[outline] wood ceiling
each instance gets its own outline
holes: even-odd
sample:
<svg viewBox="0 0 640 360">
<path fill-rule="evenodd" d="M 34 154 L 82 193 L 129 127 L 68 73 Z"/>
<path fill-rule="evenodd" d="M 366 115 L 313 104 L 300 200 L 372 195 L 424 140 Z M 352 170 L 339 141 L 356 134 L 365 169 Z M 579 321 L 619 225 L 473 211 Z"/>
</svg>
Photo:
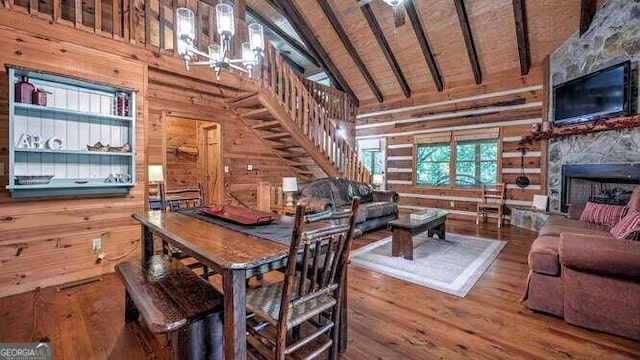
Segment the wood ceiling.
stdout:
<svg viewBox="0 0 640 360">
<path fill-rule="evenodd" d="M 361 105 L 370 106 L 383 102 L 398 101 L 419 94 L 431 93 L 455 88 L 472 86 L 501 79 L 526 75 L 531 67 L 538 67 L 546 56 L 577 31 L 589 23 L 594 6 L 600 6 L 605 0 L 405 0 L 405 24 L 396 28 L 394 22 L 393 9 L 381 0 L 373 0 L 367 5 L 357 8 L 355 0 L 246 0 L 247 6 L 264 16 L 305 46 L 308 51 L 306 57 L 283 44 L 291 59 L 300 65 L 306 75 L 318 71 L 313 60 L 327 70 L 335 85 L 356 96 Z M 583 22 L 581 27 L 581 11 L 584 7 Z"/>
</svg>

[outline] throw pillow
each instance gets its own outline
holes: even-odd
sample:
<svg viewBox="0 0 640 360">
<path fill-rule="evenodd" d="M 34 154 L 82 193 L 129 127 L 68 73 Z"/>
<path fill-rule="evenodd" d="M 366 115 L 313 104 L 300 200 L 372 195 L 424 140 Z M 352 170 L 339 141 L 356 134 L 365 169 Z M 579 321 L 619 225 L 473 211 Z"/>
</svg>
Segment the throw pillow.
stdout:
<svg viewBox="0 0 640 360">
<path fill-rule="evenodd" d="M 640 232 L 640 212 L 633 211 L 629 211 L 629 213 L 625 216 L 615 225 L 611 228 L 610 233 L 615 237 L 619 239 L 638 240 L 638 235 Z"/>
<path fill-rule="evenodd" d="M 611 227 L 617 224 L 623 216 L 626 209 L 624 206 L 616 205 L 600 204 L 588 201 L 583 212 L 582 212 L 580 220 L 582 221 L 599 224 Z"/>
</svg>

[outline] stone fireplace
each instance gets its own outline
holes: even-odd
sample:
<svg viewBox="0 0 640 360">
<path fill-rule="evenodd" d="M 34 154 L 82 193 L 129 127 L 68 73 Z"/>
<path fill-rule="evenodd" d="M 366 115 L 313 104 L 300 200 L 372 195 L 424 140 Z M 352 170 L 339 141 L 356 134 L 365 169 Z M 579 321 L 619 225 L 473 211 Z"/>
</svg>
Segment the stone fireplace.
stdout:
<svg viewBox="0 0 640 360">
<path fill-rule="evenodd" d="M 561 175 L 561 188 L 560 207 L 561 211 L 566 212 L 570 204 L 583 204 L 589 201 L 618 205 L 624 205 L 628 203 L 632 191 L 640 182 L 640 163 L 624 163 L 620 164 L 571 164 L 562 166 Z"/>
</svg>

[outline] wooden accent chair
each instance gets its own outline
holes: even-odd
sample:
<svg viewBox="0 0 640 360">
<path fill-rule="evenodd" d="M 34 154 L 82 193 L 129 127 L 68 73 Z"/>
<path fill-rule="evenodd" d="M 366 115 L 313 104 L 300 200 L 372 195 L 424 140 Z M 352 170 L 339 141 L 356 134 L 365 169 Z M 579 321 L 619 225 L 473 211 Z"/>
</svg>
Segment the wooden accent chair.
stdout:
<svg viewBox="0 0 640 360">
<path fill-rule="evenodd" d="M 205 205 L 204 194 L 204 189 L 202 183 L 198 183 L 196 187 L 167 190 L 164 184 L 161 184 L 160 191 L 161 192 L 160 196 L 162 209 L 167 209 L 174 211 L 183 208 L 203 206 Z"/>
<path fill-rule="evenodd" d="M 476 224 L 478 226 L 480 219 L 481 215 L 486 223 L 488 213 L 496 213 L 498 216 L 498 229 L 502 226 L 504 211 L 505 194 L 506 188 L 505 183 L 500 183 L 490 187 L 482 184 L 482 202 L 477 205 Z"/>
<path fill-rule="evenodd" d="M 352 201 L 351 211 L 337 216 L 319 214 L 304 216 L 304 206 L 300 205 L 296 206 L 296 213 L 287 265 L 283 281 L 247 291 L 247 310 L 251 313 L 248 319 L 248 344 L 250 349 L 261 357 L 281 360 L 309 344 L 317 345 L 309 354 L 305 354 L 307 359 L 315 358 L 329 348 L 329 359 L 337 359 L 340 322 L 340 311 L 343 299 L 348 260 L 359 202 L 357 197 Z M 336 224 L 308 231 L 303 231 L 303 223 L 336 219 L 336 217 L 347 217 L 348 223 Z M 321 336 L 329 332 L 329 339 L 323 340 Z M 262 331 L 270 326 L 274 327 L 275 331 Z M 301 337 L 303 330 L 313 331 Z"/>
<path fill-rule="evenodd" d="M 167 190 L 161 182 L 160 193 L 161 191 L 161 207 L 170 211 L 174 211 L 186 208 L 204 206 L 204 189 L 202 183 L 198 183 L 196 187 Z M 190 256 L 171 246 L 163 240 L 162 245 L 163 253 L 168 254 L 177 259 L 188 259 Z M 209 276 L 213 274 L 208 267 L 199 262 L 195 262 L 187 265 L 190 269 L 202 268 L 202 277 L 207 281 Z"/>
</svg>

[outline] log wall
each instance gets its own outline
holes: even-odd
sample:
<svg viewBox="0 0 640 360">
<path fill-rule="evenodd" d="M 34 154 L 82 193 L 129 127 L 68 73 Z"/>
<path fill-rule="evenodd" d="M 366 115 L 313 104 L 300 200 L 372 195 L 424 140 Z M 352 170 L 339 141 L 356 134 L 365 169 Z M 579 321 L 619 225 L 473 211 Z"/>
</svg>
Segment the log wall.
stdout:
<svg viewBox="0 0 640 360">
<path fill-rule="evenodd" d="M 531 145 L 525 157 L 525 172 L 532 182 L 526 189 L 520 189 L 515 184 L 515 180 L 520 174 L 521 154 L 518 150 L 518 141 L 531 131 L 532 125 L 542 123 L 543 102 L 542 69 L 537 67 L 526 77 L 510 79 L 506 77 L 499 83 L 435 93 L 422 103 L 400 103 L 395 107 L 368 108 L 359 114 L 356 129 L 357 140 L 384 138 L 386 143 L 386 187 L 400 193 L 400 207 L 409 210 L 419 210 L 425 208 L 437 208 L 447 210 L 452 216 L 468 218 L 476 215 L 476 206 L 481 198 L 481 190 L 449 187 L 430 187 L 416 184 L 415 173 L 415 136 L 447 131 L 468 130 L 479 130 L 499 127 L 498 181 L 507 184 L 506 204 L 508 208 L 516 206 L 531 206 L 533 194 L 543 194 L 541 175 L 546 169 L 541 160 L 540 144 Z"/>
</svg>

